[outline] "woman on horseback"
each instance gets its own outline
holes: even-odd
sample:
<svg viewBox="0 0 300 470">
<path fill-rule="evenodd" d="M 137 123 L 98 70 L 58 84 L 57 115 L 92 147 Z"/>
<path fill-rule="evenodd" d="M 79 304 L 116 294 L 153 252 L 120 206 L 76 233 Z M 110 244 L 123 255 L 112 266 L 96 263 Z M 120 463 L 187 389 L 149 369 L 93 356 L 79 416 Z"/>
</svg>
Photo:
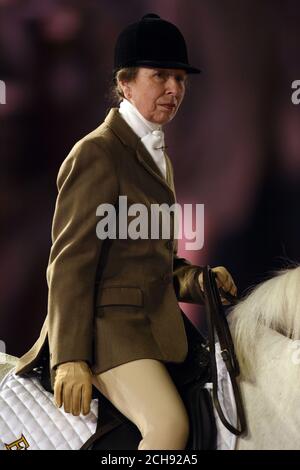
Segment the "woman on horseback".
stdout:
<svg viewBox="0 0 300 470">
<path fill-rule="evenodd" d="M 174 118 L 185 96 L 187 74 L 200 72 L 189 64 L 184 39 L 177 27 L 151 13 L 123 30 L 118 38 L 115 49 L 114 82 L 120 104 L 119 108 L 112 108 L 105 120 L 99 127 L 77 142 L 61 166 L 57 178 L 58 194 L 52 228 L 52 245 L 47 272 L 49 290 L 48 313 L 38 341 L 18 362 L 16 373 L 27 372 L 38 365 L 42 357 L 49 357 L 55 402 L 74 415 L 89 412 L 93 384 L 118 409 L 138 427 L 142 436 L 138 449 L 184 449 L 189 435 L 189 421 L 184 405 L 164 363 L 184 361 L 188 348 L 185 330 L 178 302 L 197 303 L 199 299 L 195 292 L 195 283 L 202 285 L 202 269 L 177 255 L 177 241 L 174 237 L 174 217 L 170 217 L 171 229 L 169 239 L 132 236 L 132 230 L 126 238 L 117 236 L 111 225 L 108 231 L 102 231 L 105 212 L 109 214 L 108 222 L 122 212 L 120 196 L 125 197 L 129 210 L 130 227 L 134 229 L 133 210 L 138 204 L 149 211 L 154 205 L 172 206 L 176 202 L 172 164 L 165 151 L 163 126 Z M 219 285 L 235 296 L 236 288 L 230 275 L 224 267 L 214 268 Z M 146 211 L 140 224 L 144 229 L 150 219 Z M 114 227 L 120 228 L 120 217 Z"/>
</svg>

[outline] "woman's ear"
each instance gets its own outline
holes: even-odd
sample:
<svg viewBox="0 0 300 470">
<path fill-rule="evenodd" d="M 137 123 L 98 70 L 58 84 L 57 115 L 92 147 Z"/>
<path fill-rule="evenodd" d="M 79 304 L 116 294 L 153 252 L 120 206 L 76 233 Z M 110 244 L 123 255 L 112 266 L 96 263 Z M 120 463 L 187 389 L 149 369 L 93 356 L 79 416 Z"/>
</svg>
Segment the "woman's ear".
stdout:
<svg viewBox="0 0 300 470">
<path fill-rule="evenodd" d="M 131 88 L 129 82 L 122 80 L 118 80 L 118 86 L 122 91 L 123 94 L 125 98 L 129 100 L 132 96 L 132 93 Z"/>
</svg>

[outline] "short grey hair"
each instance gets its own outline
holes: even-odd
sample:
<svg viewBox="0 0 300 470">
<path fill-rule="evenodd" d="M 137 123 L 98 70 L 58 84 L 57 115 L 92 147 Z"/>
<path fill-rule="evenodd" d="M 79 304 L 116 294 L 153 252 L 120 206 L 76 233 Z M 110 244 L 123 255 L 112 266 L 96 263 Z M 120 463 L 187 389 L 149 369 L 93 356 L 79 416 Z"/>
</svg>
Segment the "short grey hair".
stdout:
<svg viewBox="0 0 300 470">
<path fill-rule="evenodd" d="M 120 80 L 130 82 L 130 81 L 134 81 L 136 78 L 138 73 L 139 67 L 128 67 L 120 69 L 116 72 L 113 79 L 113 83 L 111 89 L 111 93 L 110 93 L 112 101 L 117 103 L 118 105 L 122 100 L 125 97 L 119 83 Z"/>
</svg>

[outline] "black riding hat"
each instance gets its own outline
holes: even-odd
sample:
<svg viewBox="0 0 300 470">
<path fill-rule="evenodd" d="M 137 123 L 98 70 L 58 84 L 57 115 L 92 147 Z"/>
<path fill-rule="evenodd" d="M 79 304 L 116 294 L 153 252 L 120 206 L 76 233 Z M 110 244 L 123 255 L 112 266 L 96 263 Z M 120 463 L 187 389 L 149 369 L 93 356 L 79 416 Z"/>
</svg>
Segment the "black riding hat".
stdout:
<svg viewBox="0 0 300 470">
<path fill-rule="evenodd" d="M 188 73 L 200 73 L 200 70 L 191 66 L 188 61 L 187 49 L 185 41 L 183 36 L 177 27 L 171 23 L 162 19 L 157 14 L 147 14 L 139 21 L 126 27 L 120 34 L 117 40 L 115 48 L 114 67 L 114 74 L 122 68 L 140 66 L 148 67 L 171 68 L 183 69 Z"/>
</svg>

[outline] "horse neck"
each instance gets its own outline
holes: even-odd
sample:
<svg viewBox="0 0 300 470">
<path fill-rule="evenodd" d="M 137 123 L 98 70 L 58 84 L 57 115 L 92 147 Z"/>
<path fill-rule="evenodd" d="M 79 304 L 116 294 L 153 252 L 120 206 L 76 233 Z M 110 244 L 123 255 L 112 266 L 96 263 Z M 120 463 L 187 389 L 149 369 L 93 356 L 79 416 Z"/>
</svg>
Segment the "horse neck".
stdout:
<svg viewBox="0 0 300 470">
<path fill-rule="evenodd" d="M 298 385 L 300 374 L 300 345 L 270 329 L 266 329 L 255 344 L 255 351 L 249 351 L 249 355 L 253 355 L 255 359 L 251 377 L 240 379 L 240 385 L 247 417 L 249 431 L 247 436 L 238 440 L 237 449 L 299 449 L 300 445 L 298 432 L 300 425 L 300 390 Z M 299 349 L 298 353 L 295 344 Z"/>
</svg>

